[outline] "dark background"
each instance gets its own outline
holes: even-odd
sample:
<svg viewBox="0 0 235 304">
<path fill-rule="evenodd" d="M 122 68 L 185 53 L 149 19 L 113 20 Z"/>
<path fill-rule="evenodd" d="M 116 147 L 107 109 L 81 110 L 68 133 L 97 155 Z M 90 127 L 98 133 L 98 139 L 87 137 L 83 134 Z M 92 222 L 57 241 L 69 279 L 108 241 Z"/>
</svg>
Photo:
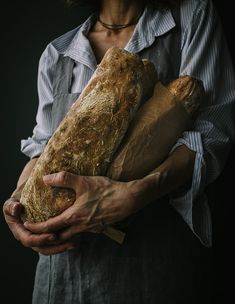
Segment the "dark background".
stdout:
<svg viewBox="0 0 235 304">
<path fill-rule="evenodd" d="M 14 189 L 19 175 L 24 165 L 28 160 L 20 151 L 20 140 L 29 136 L 35 123 L 35 116 L 37 108 L 37 71 L 39 58 L 46 45 L 53 39 L 76 26 L 84 20 L 87 15 L 87 11 L 77 9 L 72 11 L 66 8 L 62 0 L 18 1 L 13 0 L 5 2 L 1 9 L 1 37 L 1 104 L 0 125 L 1 137 L 0 160 L 1 179 L 0 186 L 0 198 L 2 205 Z M 233 176 L 234 162 L 233 158 L 234 152 L 233 148 L 222 175 L 208 189 L 214 225 L 213 268 L 213 303 L 223 303 L 234 296 L 233 289 L 234 256 L 232 250 L 234 237 L 233 220 L 234 187 Z M 30 249 L 22 247 L 13 237 L 7 227 L 1 214 L 0 219 L 0 289 L 0 302 L 12 304 L 30 304 L 34 273 L 38 255 Z M 213 1 L 218 8 L 233 60 L 235 62 L 235 48 L 233 44 L 233 13 L 231 7 L 224 1 Z"/>
</svg>

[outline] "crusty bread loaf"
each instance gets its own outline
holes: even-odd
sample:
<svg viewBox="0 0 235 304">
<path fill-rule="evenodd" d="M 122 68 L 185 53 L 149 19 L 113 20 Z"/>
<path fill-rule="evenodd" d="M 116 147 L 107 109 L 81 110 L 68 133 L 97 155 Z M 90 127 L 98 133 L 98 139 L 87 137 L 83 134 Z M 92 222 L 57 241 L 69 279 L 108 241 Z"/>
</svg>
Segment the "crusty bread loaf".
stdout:
<svg viewBox="0 0 235 304">
<path fill-rule="evenodd" d="M 204 90 L 202 81 L 186 75 L 180 77 L 169 84 L 165 87 L 160 82 L 156 84 L 153 96 L 148 100 L 144 104 L 138 111 L 129 128 L 122 143 L 119 147 L 109 168 L 107 175 L 113 179 L 121 181 L 129 181 L 135 179 L 141 178 L 148 174 L 164 161 L 175 143 L 182 133 L 190 128 L 194 116 L 204 96 Z"/>
<path fill-rule="evenodd" d="M 202 102 L 205 93 L 204 90 L 203 82 L 201 80 L 191 76 L 185 75 L 174 80 L 167 85 L 166 86 L 170 93 L 175 96 L 182 105 L 188 114 L 191 119 L 194 118 Z"/>
<path fill-rule="evenodd" d="M 38 160 L 22 192 L 21 201 L 24 207 L 23 220 L 37 222 L 46 220 L 50 217 L 57 215 L 70 206 L 74 202 L 75 196 L 73 190 L 58 188 L 54 188 L 44 184 L 42 178 L 44 175 L 62 171 L 67 171 L 75 174 L 84 175 L 105 175 L 108 167 L 116 150 L 123 138 L 140 104 L 142 96 L 147 96 L 151 92 L 156 81 L 156 75 L 154 67 L 150 62 L 141 60 L 139 56 L 118 48 L 110 48 L 106 53 L 102 61 L 97 68 L 93 76 L 79 98 L 73 105 L 49 141 L 45 149 Z M 148 81 L 145 81 L 146 73 L 152 75 Z"/>
</svg>

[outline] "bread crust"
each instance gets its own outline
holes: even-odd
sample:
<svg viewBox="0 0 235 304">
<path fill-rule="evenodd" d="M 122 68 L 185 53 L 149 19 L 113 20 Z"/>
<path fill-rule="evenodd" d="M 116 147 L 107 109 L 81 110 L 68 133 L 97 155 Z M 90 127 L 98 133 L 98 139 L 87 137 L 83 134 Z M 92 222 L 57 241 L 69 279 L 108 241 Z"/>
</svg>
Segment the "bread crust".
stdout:
<svg viewBox="0 0 235 304">
<path fill-rule="evenodd" d="M 196 113 L 204 97 L 204 89 L 202 81 L 191 76 L 185 75 L 174 80 L 165 87 L 159 82 L 155 85 L 154 94 L 141 106 L 130 125 L 121 145 L 119 147 L 108 170 L 107 174 L 110 178 L 121 181 L 127 181 L 142 178 L 158 167 L 166 158 L 169 154 L 174 145 L 183 132 L 190 129 Z"/>
<path fill-rule="evenodd" d="M 146 69 L 153 69 L 152 63 L 148 68 L 139 56 L 118 48 L 109 48 L 91 79 L 76 102 L 72 106 L 49 141 L 45 149 L 39 158 L 22 192 L 21 199 L 24 209 L 22 216 L 23 221 L 38 222 L 46 220 L 51 217 L 59 214 L 74 203 L 75 198 L 75 194 L 72 190 L 60 188 L 54 188 L 44 184 L 42 179 L 44 175 L 51 174 L 56 172 L 65 171 L 80 175 L 105 175 L 114 154 L 121 142 L 127 130 L 130 123 L 138 109 L 143 95 L 146 95 L 146 90 L 152 90 L 155 80 L 153 78 L 153 86 L 144 87 L 144 80 Z"/>
<path fill-rule="evenodd" d="M 197 113 L 200 106 L 205 95 L 205 91 L 202 80 L 196 78 L 188 75 L 183 75 L 169 83 L 166 87 L 172 95 L 174 95 L 179 101 L 185 109 L 188 114 L 191 118 L 194 118 Z"/>
</svg>

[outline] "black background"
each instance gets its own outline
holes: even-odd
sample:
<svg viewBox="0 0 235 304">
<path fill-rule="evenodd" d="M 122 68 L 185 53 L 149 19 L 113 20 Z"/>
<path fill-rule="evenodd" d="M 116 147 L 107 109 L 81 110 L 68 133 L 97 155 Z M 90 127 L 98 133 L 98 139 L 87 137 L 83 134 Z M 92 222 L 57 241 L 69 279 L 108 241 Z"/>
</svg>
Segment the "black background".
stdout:
<svg viewBox="0 0 235 304">
<path fill-rule="evenodd" d="M 75 27 L 85 19 L 88 12 L 80 9 L 68 10 L 62 0 L 19 1 L 11 0 L 4 3 L 1 8 L 1 34 L 0 38 L 1 44 L 1 106 L 0 123 L 1 140 L 0 153 L 0 168 L 1 172 L 0 189 L 0 200 L 3 204 L 14 189 L 19 175 L 24 165 L 28 160 L 20 151 L 20 140 L 29 136 L 35 123 L 35 116 L 37 108 L 37 71 L 39 58 L 46 45 L 54 38 Z M 233 275 L 234 257 L 232 250 L 234 237 L 233 222 L 233 205 L 235 195 L 233 177 L 234 162 L 233 158 L 234 148 L 228 160 L 225 168 L 221 175 L 208 189 L 214 225 L 213 268 L 213 303 L 222 303 L 233 297 Z M 35 268 L 37 260 L 37 254 L 30 249 L 21 246 L 13 237 L 7 227 L 1 213 L 0 220 L 0 303 L 19 304 L 31 304 L 31 295 Z M 235 48 L 233 44 L 233 12 L 227 1 L 214 1 L 220 15 L 229 46 L 233 61 L 235 61 Z"/>
</svg>

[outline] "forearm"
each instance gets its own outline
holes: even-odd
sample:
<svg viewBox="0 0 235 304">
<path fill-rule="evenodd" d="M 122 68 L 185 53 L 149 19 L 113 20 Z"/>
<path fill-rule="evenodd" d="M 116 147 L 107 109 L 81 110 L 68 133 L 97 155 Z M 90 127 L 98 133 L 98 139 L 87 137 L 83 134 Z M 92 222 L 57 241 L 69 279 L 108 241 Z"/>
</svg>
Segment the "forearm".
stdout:
<svg viewBox="0 0 235 304">
<path fill-rule="evenodd" d="M 158 172 L 160 175 L 160 183 L 158 191 L 155 198 L 161 197 L 174 191 L 183 186 L 192 179 L 193 172 L 194 168 L 195 157 L 196 153 L 188 148 L 184 145 L 180 146 L 173 152 L 169 156 L 160 166 L 155 169 L 152 173 Z"/>
<path fill-rule="evenodd" d="M 189 149 L 184 145 L 183 145 L 176 148 L 163 163 L 143 179 L 130 182 L 132 187 L 131 186 L 132 195 L 134 198 L 133 213 L 143 208 L 147 204 L 153 201 L 157 200 L 163 196 L 170 193 L 175 190 L 183 186 L 192 179 L 193 174 L 195 157 L 195 153 Z"/>
</svg>

